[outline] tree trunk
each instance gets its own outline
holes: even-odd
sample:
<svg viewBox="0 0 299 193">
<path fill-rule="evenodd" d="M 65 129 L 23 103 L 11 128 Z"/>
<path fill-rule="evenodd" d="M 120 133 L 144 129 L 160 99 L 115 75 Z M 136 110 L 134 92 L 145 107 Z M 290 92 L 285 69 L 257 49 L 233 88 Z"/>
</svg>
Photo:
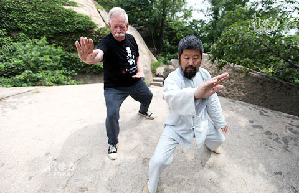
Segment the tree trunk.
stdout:
<svg viewBox="0 0 299 193">
<path fill-rule="evenodd" d="M 158 48 L 160 53 L 163 48 L 163 44 L 164 30 L 163 31 L 164 27 L 164 26 L 166 18 L 166 10 L 167 0 L 163 0 L 162 7 L 162 15 L 160 24 L 159 35 L 159 46 Z"/>
</svg>

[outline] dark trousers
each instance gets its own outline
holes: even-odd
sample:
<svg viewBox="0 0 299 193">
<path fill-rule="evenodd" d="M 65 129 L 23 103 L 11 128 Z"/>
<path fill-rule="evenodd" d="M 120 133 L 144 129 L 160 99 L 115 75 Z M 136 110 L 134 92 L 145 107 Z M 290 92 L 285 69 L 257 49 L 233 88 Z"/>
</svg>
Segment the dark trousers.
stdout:
<svg viewBox="0 0 299 193">
<path fill-rule="evenodd" d="M 149 106 L 151 102 L 153 95 L 146 84 L 142 78 L 141 80 L 136 83 L 132 86 L 128 87 L 106 88 L 104 90 L 105 102 L 106 100 L 107 115 L 105 125 L 106 123 L 106 129 L 108 140 L 108 144 L 112 144 L 114 145 L 118 143 L 118 135 L 120 130 L 119 125 L 119 115 L 120 107 L 124 100 L 130 95 L 135 100 L 140 102 L 140 109 L 139 111 L 143 113 L 148 111 Z"/>
</svg>

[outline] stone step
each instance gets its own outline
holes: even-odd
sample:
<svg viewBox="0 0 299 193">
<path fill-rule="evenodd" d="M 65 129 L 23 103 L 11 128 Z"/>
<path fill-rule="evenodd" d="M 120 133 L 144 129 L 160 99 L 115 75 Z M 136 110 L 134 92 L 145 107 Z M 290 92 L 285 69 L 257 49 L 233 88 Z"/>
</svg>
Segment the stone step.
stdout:
<svg viewBox="0 0 299 193">
<path fill-rule="evenodd" d="M 164 78 L 160 77 L 154 77 L 153 80 L 155 82 L 164 82 Z"/>
<path fill-rule="evenodd" d="M 163 82 L 152 82 L 151 85 L 156 86 L 164 87 L 163 86 Z"/>
</svg>

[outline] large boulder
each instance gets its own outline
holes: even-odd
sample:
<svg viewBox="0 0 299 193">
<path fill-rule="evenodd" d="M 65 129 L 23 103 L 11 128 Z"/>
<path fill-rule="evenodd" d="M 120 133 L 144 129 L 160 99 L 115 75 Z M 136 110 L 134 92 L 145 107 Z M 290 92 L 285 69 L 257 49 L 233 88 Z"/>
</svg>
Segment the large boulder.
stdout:
<svg viewBox="0 0 299 193">
<path fill-rule="evenodd" d="M 141 62 L 143 65 L 145 76 L 145 80 L 148 85 L 152 82 L 153 78 L 151 71 L 151 64 L 157 60 L 148 48 L 143 39 L 139 33 L 134 27 L 130 26 L 129 25 L 128 33 L 133 35 L 135 38 L 139 48 Z M 91 20 L 95 22 L 98 26 L 99 28 L 104 27 L 108 24 L 107 19 L 108 13 L 104 10 L 97 10 L 96 5 L 98 4 L 92 0 L 72 0 L 78 3 L 78 7 L 66 7 L 72 9 L 81 14 L 84 14 L 90 16 Z M 95 40 L 93 41 L 97 41 L 99 40 Z"/>
<path fill-rule="evenodd" d="M 179 66 L 179 60 L 177 59 L 171 59 L 169 62 L 169 63 L 164 69 L 163 75 L 164 79 L 168 77 L 168 76 L 171 72 L 176 70 Z"/>
<path fill-rule="evenodd" d="M 89 16 L 93 22 L 97 24 L 98 28 L 105 27 L 105 25 L 106 25 L 101 16 L 97 10 L 97 9 L 93 0 L 71 0 L 77 3 L 78 5 L 77 7 L 67 6 L 63 6 L 66 8 L 72 9 L 78 13 Z"/>
<path fill-rule="evenodd" d="M 151 70 L 152 63 L 156 61 L 157 61 L 153 54 L 151 52 L 148 48 L 146 44 L 143 39 L 139 33 L 134 27 L 130 26 L 129 27 L 128 33 L 132 34 L 135 38 L 139 48 L 140 59 L 144 69 L 145 76 L 145 80 L 148 85 L 152 82 L 153 78 Z"/>
</svg>

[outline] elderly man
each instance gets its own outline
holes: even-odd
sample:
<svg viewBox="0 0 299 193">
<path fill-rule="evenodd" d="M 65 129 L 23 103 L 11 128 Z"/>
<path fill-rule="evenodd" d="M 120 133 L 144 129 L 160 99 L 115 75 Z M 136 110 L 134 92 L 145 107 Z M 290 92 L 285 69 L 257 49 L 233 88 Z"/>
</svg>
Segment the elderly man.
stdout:
<svg viewBox="0 0 299 193">
<path fill-rule="evenodd" d="M 140 62 L 139 55 L 138 46 L 133 36 L 126 33 L 129 27 L 128 18 L 126 11 L 118 7 L 113 7 L 108 14 L 108 23 L 111 30 L 111 33 L 99 41 L 97 49 L 93 50 L 93 40 L 81 37 L 80 42 L 76 41 L 75 45 L 76 45 L 79 57 L 84 62 L 88 64 L 94 64 L 103 61 L 104 75 L 104 93 L 107 109 L 106 128 L 109 146 L 108 149 L 108 157 L 113 160 L 117 158 L 117 153 L 118 135 L 120 130 L 119 125 L 119 113 L 121 104 L 129 95 L 136 100 L 140 102 L 140 107 L 139 114 L 149 119 L 154 119 L 153 115 L 148 110 L 153 95 L 146 84 L 143 79 L 144 77 L 143 67 Z"/>
<path fill-rule="evenodd" d="M 226 133 L 228 128 L 224 118 L 219 100 L 216 93 L 224 87 L 218 84 L 230 76 L 226 73 L 212 78 L 206 70 L 200 67 L 202 57 L 203 49 L 201 41 L 195 36 L 187 36 L 180 41 L 178 47 L 178 57 L 180 66 L 175 71 L 171 73 L 165 81 L 164 88 L 164 98 L 168 104 L 169 108 L 169 113 L 164 125 L 164 130 L 156 147 L 154 154 L 149 163 L 149 180 L 143 191 L 144 192 L 156 193 L 158 181 L 160 175 L 167 166 L 171 164 L 175 148 L 180 144 L 189 148 L 194 137 L 196 138 L 197 147 L 201 147 L 204 143 L 212 152 L 220 153 L 219 147 L 224 141 L 224 137 L 223 132 Z"/>
</svg>

